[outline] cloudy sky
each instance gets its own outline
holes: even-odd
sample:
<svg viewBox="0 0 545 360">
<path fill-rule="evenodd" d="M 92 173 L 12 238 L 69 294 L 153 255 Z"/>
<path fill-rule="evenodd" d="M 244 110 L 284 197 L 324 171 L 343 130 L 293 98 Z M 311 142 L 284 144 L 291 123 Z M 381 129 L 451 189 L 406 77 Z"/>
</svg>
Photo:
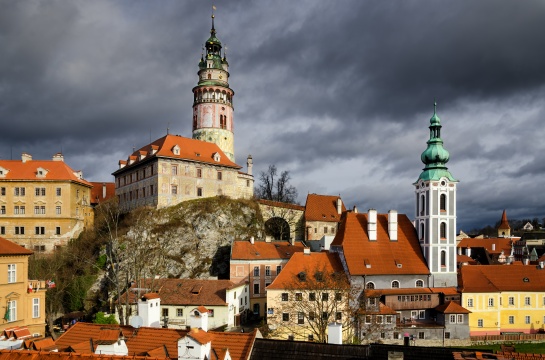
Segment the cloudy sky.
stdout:
<svg viewBox="0 0 545 360">
<path fill-rule="evenodd" d="M 119 159 L 125 159 L 134 147 L 140 147 L 165 134 L 168 127 L 172 133 L 191 137 L 192 88 L 196 83 L 202 44 L 209 37 L 211 6 L 216 4 L 216 33 L 226 48 L 230 66 L 230 84 L 235 92 L 235 150 L 238 164 L 245 165 L 246 156 L 252 153 L 256 174 L 275 163 L 280 170 L 289 170 L 303 204 L 308 193 L 340 194 L 349 208 L 356 204 L 361 212 L 373 207 L 384 213 L 392 208 L 414 217 L 414 183 L 421 171 L 420 153 L 425 150 L 434 97 L 443 126 L 442 136 L 451 159 L 448 165 L 458 184 L 458 229 L 468 230 L 497 222 L 506 208 L 510 219 L 545 217 L 544 173 L 545 131 L 545 1 L 472 1 L 325 1 L 213 1 L 0 0 L 0 159 L 19 158 L 23 150 L 43 160 L 62 150 L 68 164 L 92 181 L 111 181 Z"/>
</svg>

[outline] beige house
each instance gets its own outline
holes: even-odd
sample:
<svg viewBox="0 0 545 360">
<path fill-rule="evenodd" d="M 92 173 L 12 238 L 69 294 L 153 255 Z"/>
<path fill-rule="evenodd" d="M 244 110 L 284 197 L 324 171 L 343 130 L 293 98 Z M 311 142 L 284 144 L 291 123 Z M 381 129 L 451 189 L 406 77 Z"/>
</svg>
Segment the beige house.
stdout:
<svg viewBox="0 0 545 360">
<path fill-rule="evenodd" d="M 2 317 L 0 324 L 0 332 L 15 327 L 27 327 L 31 334 L 35 336 L 45 336 L 45 281 L 28 280 L 28 258 L 33 252 L 1 237 L 0 238 L 0 273 L 3 273 L 0 277 L 0 310 Z"/>
<path fill-rule="evenodd" d="M 330 236 L 335 237 L 342 214 L 346 210 L 345 206 L 340 196 L 336 196 L 312 194 L 308 194 L 305 207 L 305 217 L 304 215 L 306 234 L 306 240 L 319 240 L 326 236 Z"/>
<path fill-rule="evenodd" d="M 59 246 L 66 244 L 71 239 L 77 237 L 86 226 L 92 225 L 93 219 L 93 213 L 90 202 L 92 184 L 83 179 L 82 171 L 74 171 L 65 163 L 62 154 L 58 153 L 53 156 L 52 160 L 33 160 L 30 155 L 23 153 L 21 160 L 0 160 L 0 235 L 36 252 L 48 252 Z"/>
<path fill-rule="evenodd" d="M 230 160 L 216 144 L 175 135 L 167 135 L 134 152 L 125 160 L 119 160 L 119 169 L 114 172 L 116 192 L 121 209 L 127 211 L 142 206 L 149 206 L 160 208 L 174 205 L 187 200 L 223 195 L 233 198 L 253 198 L 252 158 L 248 158 L 248 173 L 240 172 L 241 167 Z"/>
</svg>

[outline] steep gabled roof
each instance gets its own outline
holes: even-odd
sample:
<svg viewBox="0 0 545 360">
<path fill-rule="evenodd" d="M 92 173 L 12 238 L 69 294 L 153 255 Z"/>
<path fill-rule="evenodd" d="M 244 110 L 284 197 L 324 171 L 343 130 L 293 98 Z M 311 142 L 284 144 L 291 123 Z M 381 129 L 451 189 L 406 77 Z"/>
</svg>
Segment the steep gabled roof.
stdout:
<svg viewBox="0 0 545 360">
<path fill-rule="evenodd" d="M 92 186 L 90 204 L 98 204 L 107 200 L 115 196 L 115 183 L 111 182 L 91 182 Z M 104 193 L 104 187 L 106 191 Z"/>
<path fill-rule="evenodd" d="M 398 214 L 397 241 L 391 241 L 388 232 L 388 214 L 377 214 L 377 241 L 370 241 L 367 233 L 368 215 L 350 212 L 345 212 L 342 217 L 339 229 L 331 245 L 342 247 L 350 275 L 386 275 L 429 274 L 429 270 L 421 249 L 413 223 L 403 214 Z"/>
<path fill-rule="evenodd" d="M 463 238 L 457 245 L 458 248 L 475 248 L 479 247 L 484 248 L 491 254 L 499 254 L 503 250 L 505 255 L 510 255 L 511 249 L 513 239 L 509 238 Z M 494 246 L 494 250 L 492 249 Z"/>
<path fill-rule="evenodd" d="M 510 230 L 510 226 L 508 222 L 506 214 L 506 210 L 504 208 L 502 215 L 501 222 L 498 228 L 499 229 L 506 229 Z"/>
<path fill-rule="evenodd" d="M 341 217 L 342 212 L 347 211 L 343 201 L 341 201 L 341 214 L 338 213 L 337 208 L 337 201 L 341 196 L 336 196 L 312 194 L 308 194 L 307 196 L 305 208 L 305 221 L 312 221 L 339 222 Z"/>
<path fill-rule="evenodd" d="M 16 244 L 4 238 L 0 237 L 0 256 L 4 256 L 25 255 L 30 255 L 34 252 L 30 250 Z"/>
<path fill-rule="evenodd" d="M 293 246 L 287 241 L 276 241 L 272 242 L 256 241 L 252 244 L 246 240 L 244 241 L 234 241 L 232 245 L 231 258 L 233 260 L 261 260 L 284 259 L 289 259 L 295 252 L 303 252 L 304 248 L 303 244 L 299 242 L 295 242 Z"/>
<path fill-rule="evenodd" d="M 472 312 L 468 310 L 463 307 L 457 303 L 453 301 L 448 301 L 443 304 L 439 305 L 435 307 L 435 310 L 441 313 L 450 314 L 461 314 L 465 313 L 468 314 Z"/>
<path fill-rule="evenodd" d="M 9 170 L 0 179 L 1 180 L 41 181 L 72 181 L 89 187 L 93 186 L 88 182 L 75 175 L 75 171 L 68 166 L 64 161 L 42 160 L 27 160 L 24 162 L 20 160 L 0 160 L 0 167 Z M 38 177 L 38 168 L 46 170 L 46 174 Z"/>
<path fill-rule="evenodd" d="M 545 269 L 537 268 L 533 265 L 473 265 L 471 266 L 463 266 L 460 271 L 461 277 L 461 281 L 459 285 L 462 292 L 487 292 L 510 291 L 518 291 L 522 292 L 529 291 L 545 291 Z"/>
<path fill-rule="evenodd" d="M 171 158 L 224 166 L 236 169 L 240 169 L 242 167 L 231 161 L 215 143 L 208 142 L 184 137 L 177 135 L 166 135 L 161 138 L 156 140 L 150 144 L 146 145 L 132 153 L 129 158 L 134 161 L 132 164 L 126 163 L 127 165 L 120 169 L 116 170 L 113 174 L 117 174 L 135 166 L 142 162 L 155 157 Z M 214 154 L 218 153 L 221 157 L 217 163 L 214 159 Z M 178 153 L 173 152 L 175 148 L 180 150 Z"/>
<path fill-rule="evenodd" d="M 208 332 L 212 337 L 212 348 L 215 349 L 218 354 L 222 353 L 221 349 L 228 349 L 230 355 L 233 360 L 244 360 L 249 359 L 251 350 L 256 338 L 261 338 L 261 334 L 256 328 L 252 332 L 246 333 L 222 332 Z"/>
</svg>

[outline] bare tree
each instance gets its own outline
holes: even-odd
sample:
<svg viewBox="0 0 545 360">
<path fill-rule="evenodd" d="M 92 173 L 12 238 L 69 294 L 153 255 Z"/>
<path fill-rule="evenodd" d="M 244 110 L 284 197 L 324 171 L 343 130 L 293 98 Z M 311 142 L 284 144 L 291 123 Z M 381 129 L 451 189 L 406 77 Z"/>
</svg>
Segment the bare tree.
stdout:
<svg viewBox="0 0 545 360">
<path fill-rule="evenodd" d="M 263 199 L 288 203 L 295 203 L 297 196 L 297 189 L 289 183 L 291 178 L 289 172 L 290 171 L 282 171 L 279 176 L 276 165 L 269 165 L 267 172 L 261 172 L 260 177 L 260 183 L 256 191 L 256 197 Z"/>
</svg>

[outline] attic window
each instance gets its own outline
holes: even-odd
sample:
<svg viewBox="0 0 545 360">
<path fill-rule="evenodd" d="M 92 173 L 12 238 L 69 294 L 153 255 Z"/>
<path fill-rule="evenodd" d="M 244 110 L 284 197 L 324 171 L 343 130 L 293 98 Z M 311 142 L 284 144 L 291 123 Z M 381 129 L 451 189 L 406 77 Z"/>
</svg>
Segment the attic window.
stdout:
<svg viewBox="0 0 545 360">
<path fill-rule="evenodd" d="M 200 153 L 195 153 L 195 156 L 200 157 Z"/>
<path fill-rule="evenodd" d="M 315 273 L 315 277 L 317 281 L 323 281 L 323 272 L 318 271 L 318 272 Z"/>
<path fill-rule="evenodd" d="M 397 267 L 398 268 L 402 268 L 402 264 L 400 260 L 396 259 L 395 262 L 395 263 Z"/>
<path fill-rule="evenodd" d="M 46 176 L 48 172 L 49 171 L 43 168 L 39 167 L 40 168 L 37 168 L 36 172 L 36 176 L 40 178 L 42 178 Z"/>
<path fill-rule="evenodd" d="M 370 259 L 364 259 L 364 263 L 366 268 L 371 268 L 371 264 L 369 260 Z"/>
<path fill-rule="evenodd" d="M 529 278 L 525 277 L 524 279 L 523 277 L 523 282 L 529 282 L 530 281 Z"/>
<path fill-rule="evenodd" d="M 213 157 L 214 161 L 219 162 L 221 158 L 221 157 L 218 152 L 217 152 L 213 154 Z"/>
<path fill-rule="evenodd" d="M 172 149 L 173 154 L 176 155 L 180 155 L 180 147 L 177 145 L 175 145 Z"/>
<path fill-rule="evenodd" d="M 301 272 L 297 275 L 300 281 L 306 281 L 306 274 L 305 272 Z"/>
<path fill-rule="evenodd" d="M 196 285 L 191 289 L 191 293 L 196 295 L 199 294 L 202 288 L 202 286 Z"/>
</svg>

